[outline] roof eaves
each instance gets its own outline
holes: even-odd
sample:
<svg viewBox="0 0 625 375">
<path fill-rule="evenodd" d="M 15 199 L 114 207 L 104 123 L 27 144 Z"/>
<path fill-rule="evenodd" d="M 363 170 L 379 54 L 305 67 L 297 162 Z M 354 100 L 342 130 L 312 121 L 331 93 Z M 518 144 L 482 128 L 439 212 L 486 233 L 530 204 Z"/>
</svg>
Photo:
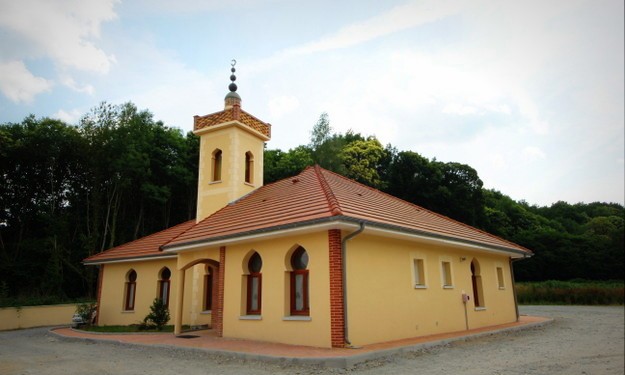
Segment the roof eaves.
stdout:
<svg viewBox="0 0 625 375">
<path fill-rule="evenodd" d="M 123 257 L 104 259 L 101 260 L 87 261 L 86 260 L 82 262 L 84 265 L 96 265 L 112 263 L 137 262 L 135 261 L 145 261 L 175 258 L 177 256 L 172 254 L 161 253 L 159 254 L 155 254 L 143 256 L 129 257 Z"/>
<path fill-rule="evenodd" d="M 327 217 L 285 224 L 235 233 L 219 236 L 217 236 L 200 239 L 174 244 L 166 244 L 160 248 L 165 252 L 173 252 L 184 248 L 205 246 L 213 244 L 216 246 L 225 241 L 247 237 L 273 233 L 274 232 L 296 229 L 302 227 L 306 227 L 338 221 L 342 216 L 330 216 L 332 217 Z"/>
<path fill-rule="evenodd" d="M 534 255 L 531 251 L 520 246 L 517 248 L 494 245 L 430 232 L 389 224 L 342 215 L 328 217 L 298 222 L 224 235 L 195 240 L 182 243 L 162 246 L 162 250 L 168 253 L 177 251 L 184 249 L 190 249 L 202 246 L 211 245 L 216 246 L 226 242 L 247 237 L 255 237 L 261 235 L 271 235 L 272 233 L 286 231 L 296 229 L 302 227 L 308 227 L 322 224 L 333 223 L 351 223 L 355 225 L 362 223 L 369 227 L 377 228 L 383 230 L 411 235 L 418 237 L 431 239 L 440 242 L 452 243 L 457 245 L 475 248 L 479 248 L 493 251 L 511 253 L 528 257 Z"/>
</svg>

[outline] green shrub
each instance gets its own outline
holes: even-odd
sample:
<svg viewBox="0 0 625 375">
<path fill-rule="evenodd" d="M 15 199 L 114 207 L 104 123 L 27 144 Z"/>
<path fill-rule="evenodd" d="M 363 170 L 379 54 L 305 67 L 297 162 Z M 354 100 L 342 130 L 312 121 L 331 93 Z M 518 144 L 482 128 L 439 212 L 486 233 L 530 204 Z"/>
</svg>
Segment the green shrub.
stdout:
<svg viewBox="0 0 625 375">
<path fill-rule="evenodd" d="M 150 308 L 150 313 L 144 318 L 143 322 L 140 326 L 140 329 L 149 329 L 154 327 L 160 332 L 170 319 L 170 315 L 169 311 L 167 307 L 160 298 L 155 298 Z"/>
</svg>

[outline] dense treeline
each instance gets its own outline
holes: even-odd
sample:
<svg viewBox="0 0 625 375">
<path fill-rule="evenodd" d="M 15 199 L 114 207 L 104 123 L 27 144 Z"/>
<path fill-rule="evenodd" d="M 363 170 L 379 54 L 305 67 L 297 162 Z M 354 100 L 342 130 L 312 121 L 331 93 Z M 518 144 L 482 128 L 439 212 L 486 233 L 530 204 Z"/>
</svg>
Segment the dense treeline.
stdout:
<svg viewBox="0 0 625 375">
<path fill-rule="evenodd" d="M 103 104 L 83 117 L 78 126 L 71 126 L 57 120 L 28 117 L 21 123 L 0 125 L 0 281 L 0 296 L 31 295 L 70 297 L 79 297 L 93 292 L 96 275 L 95 267 L 83 267 L 81 261 L 87 256 L 195 217 L 198 146 L 197 138 L 192 135 L 183 136 L 179 130 L 167 128 L 147 111 L 140 111 L 131 103 L 119 106 Z"/>
<path fill-rule="evenodd" d="M 20 123 L 0 124 L 0 298 L 21 295 L 55 295 L 61 297 L 79 297 L 93 293 L 95 285 L 95 268 L 81 266 L 81 260 L 90 255 L 193 218 L 195 213 L 199 139 L 190 133 L 185 135 L 154 120 L 149 112 L 128 103 L 118 106 L 103 104 L 84 116 L 76 127 L 57 120 L 29 117 Z M 266 149 L 265 154 L 265 184 L 299 173 L 306 166 L 316 164 L 411 202 L 490 232 L 534 250 L 536 254 L 533 258 L 515 264 L 515 273 L 518 280 L 623 279 L 624 228 L 625 210 L 622 205 L 605 203 L 573 204 L 559 202 L 549 207 L 539 207 L 515 201 L 499 192 L 485 189 L 476 170 L 465 164 L 431 160 L 411 151 L 400 151 L 389 145 L 384 148 L 375 137 L 349 132 L 345 134 L 333 133 L 327 115 L 323 114 L 312 130 L 310 143 L 287 151 Z"/>
<path fill-rule="evenodd" d="M 607 203 L 573 204 L 558 202 L 548 207 L 539 207 L 516 201 L 497 191 L 485 189 L 475 169 L 465 164 L 431 160 L 411 151 L 399 151 L 390 145 L 383 147 L 377 139 L 350 132 L 343 134 L 332 133 L 327 114 L 322 114 L 312 131 L 311 143 L 288 151 L 268 150 L 265 155 L 265 183 L 292 175 L 309 165 L 317 164 L 410 202 L 489 232 L 533 250 L 536 254 L 532 258 L 515 263 L 515 276 L 520 280 L 567 280 L 579 278 L 594 280 L 623 279 L 624 237 L 625 208 L 621 204 Z"/>
</svg>

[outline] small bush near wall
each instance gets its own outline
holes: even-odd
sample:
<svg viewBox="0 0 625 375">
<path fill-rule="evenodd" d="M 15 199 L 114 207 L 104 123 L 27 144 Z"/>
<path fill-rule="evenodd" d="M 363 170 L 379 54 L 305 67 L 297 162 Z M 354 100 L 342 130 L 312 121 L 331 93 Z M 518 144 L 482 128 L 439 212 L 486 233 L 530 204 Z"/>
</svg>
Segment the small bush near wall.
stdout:
<svg viewBox="0 0 625 375">
<path fill-rule="evenodd" d="M 543 304 L 566 305 L 623 305 L 624 301 L 625 285 L 623 281 L 591 281 L 583 280 L 561 281 L 550 280 L 541 282 L 520 282 L 516 284 L 516 291 L 519 304 Z"/>
</svg>

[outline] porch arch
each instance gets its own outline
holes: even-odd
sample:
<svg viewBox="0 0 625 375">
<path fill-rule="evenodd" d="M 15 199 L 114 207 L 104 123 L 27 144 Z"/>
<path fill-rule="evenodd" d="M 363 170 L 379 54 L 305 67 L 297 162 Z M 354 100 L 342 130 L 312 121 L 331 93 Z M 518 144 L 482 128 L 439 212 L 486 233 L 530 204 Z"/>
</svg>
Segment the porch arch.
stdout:
<svg viewBox="0 0 625 375">
<path fill-rule="evenodd" d="M 223 308 L 221 301 L 217 297 L 218 290 L 222 287 L 221 282 L 222 278 L 218 277 L 222 271 L 221 266 L 219 262 L 209 258 L 203 258 L 201 259 L 197 259 L 190 262 L 178 269 L 179 281 L 178 279 L 176 302 L 176 312 L 174 326 L 174 334 L 177 335 L 181 334 L 182 330 L 182 321 L 184 301 L 185 281 L 186 271 L 196 265 L 200 264 L 204 264 L 212 268 L 213 272 L 213 281 L 219 280 L 217 286 L 213 285 L 212 292 L 213 296 L 214 310 L 211 316 L 211 328 L 221 327 L 221 323 L 222 316 L 221 312 Z"/>
</svg>

